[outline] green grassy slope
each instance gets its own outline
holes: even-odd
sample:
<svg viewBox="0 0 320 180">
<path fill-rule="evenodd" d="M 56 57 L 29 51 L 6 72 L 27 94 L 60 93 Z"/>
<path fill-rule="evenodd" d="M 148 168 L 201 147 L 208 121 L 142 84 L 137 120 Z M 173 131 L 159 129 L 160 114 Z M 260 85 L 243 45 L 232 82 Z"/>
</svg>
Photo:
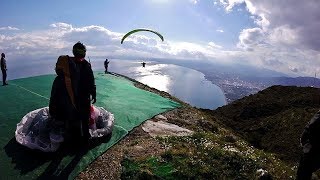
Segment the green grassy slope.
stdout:
<svg viewBox="0 0 320 180">
<path fill-rule="evenodd" d="M 318 88 L 305 87 L 283 86 L 273 86 L 250 96 L 245 97 L 226 106 L 217 109 L 213 114 L 216 118 L 239 134 L 251 144 L 255 147 L 261 149 L 277 154 L 282 159 L 290 163 L 295 163 L 298 161 L 301 151 L 299 144 L 299 139 L 305 125 L 319 109 L 319 98 L 320 92 Z"/>
</svg>

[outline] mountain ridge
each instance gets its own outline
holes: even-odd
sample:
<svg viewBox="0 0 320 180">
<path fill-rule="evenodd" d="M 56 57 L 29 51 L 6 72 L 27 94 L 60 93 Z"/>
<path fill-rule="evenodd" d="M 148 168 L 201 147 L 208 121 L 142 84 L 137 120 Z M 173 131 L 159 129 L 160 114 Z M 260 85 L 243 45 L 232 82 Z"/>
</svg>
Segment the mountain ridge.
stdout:
<svg viewBox="0 0 320 180">
<path fill-rule="evenodd" d="M 319 101 L 319 96 L 320 92 L 318 88 L 308 87 L 284 86 L 276 85 L 278 86 L 272 86 L 253 95 L 250 95 L 235 101 L 226 106 L 221 107 L 214 111 L 213 110 L 214 118 L 215 117 L 224 124 L 232 129 L 255 147 L 270 152 L 278 154 L 281 159 L 289 163 L 293 164 L 297 162 L 301 153 L 301 149 L 299 145 L 299 139 L 304 127 L 311 118 L 320 108 Z"/>
<path fill-rule="evenodd" d="M 182 137 L 151 138 L 149 134 L 143 131 L 141 126 L 137 127 L 125 138 L 105 153 L 80 174 L 77 179 L 85 179 L 100 178 L 108 176 L 112 179 L 171 179 L 175 178 L 190 179 L 219 179 L 223 178 L 238 179 L 294 179 L 301 151 L 299 144 L 299 137 L 305 125 L 319 108 L 319 89 L 310 87 L 274 86 L 237 100 L 229 104 L 214 110 L 195 108 L 166 93 L 147 86 L 132 79 L 128 78 L 134 82 L 137 87 L 174 100 L 181 103 L 182 107 L 162 114 L 167 122 L 195 131 L 194 135 Z M 150 121 L 157 121 L 155 117 Z"/>
</svg>

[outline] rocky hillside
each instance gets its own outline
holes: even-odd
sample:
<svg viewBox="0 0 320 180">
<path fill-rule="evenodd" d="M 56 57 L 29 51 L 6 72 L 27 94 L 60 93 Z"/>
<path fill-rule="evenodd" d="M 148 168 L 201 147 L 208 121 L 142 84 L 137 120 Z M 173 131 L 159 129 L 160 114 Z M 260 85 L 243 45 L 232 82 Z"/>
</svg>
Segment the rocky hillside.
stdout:
<svg viewBox="0 0 320 180">
<path fill-rule="evenodd" d="M 245 97 L 226 106 L 219 108 L 211 113 L 221 122 L 231 128 L 234 132 L 242 137 L 255 147 L 270 152 L 275 153 L 281 159 L 292 164 L 297 163 L 301 152 L 299 145 L 299 139 L 305 125 L 320 108 L 319 99 L 320 92 L 318 88 L 287 86 L 272 86 L 256 94 Z"/>
<path fill-rule="evenodd" d="M 151 88 L 135 81 L 137 87 L 153 92 L 181 103 L 182 107 L 162 114 L 161 118 L 155 117 L 149 120 L 155 122 L 164 121 L 193 131 L 193 135 L 179 136 L 152 136 L 147 132 L 143 130 L 146 123 L 136 128 L 125 138 L 102 155 L 77 177 L 77 179 L 294 179 L 296 171 L 300 150 L 298 143 L 298 139 L 305 124 L 319 108 L 318 97 L 319 91 L 314 88 L 304 88 L 275 86 L 245 98 L 241 99 L 214 111 L 194 108 L 167 93 Z"/>
</svg>

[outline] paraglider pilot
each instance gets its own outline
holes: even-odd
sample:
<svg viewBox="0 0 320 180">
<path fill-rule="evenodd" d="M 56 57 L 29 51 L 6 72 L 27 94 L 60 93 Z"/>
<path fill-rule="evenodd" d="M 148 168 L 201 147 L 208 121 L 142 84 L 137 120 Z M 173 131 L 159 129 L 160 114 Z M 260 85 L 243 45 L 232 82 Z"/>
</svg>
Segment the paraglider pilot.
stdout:
<svg viewBox="0 0 320 180">
<path fill-rule="evenodd" d="M 50 116 L 54 119 L 54 123 L 55 128 L 65 129 L 65 141 L 73 142 L 88 143 L 89 136 L 89 128 L 88 126 L 90 114 L 90 101 L 95 104 L 96 100 L 96 89 L 93 72 L 90 63 L 85 59 L 86 53 L 86 47 L 80 41 L 73 46 L 73 51 L 74 57 L 64 56 L 59 56 L 56 66 L 56 70 L 57 76 L 53 82 L 49 106 Z"/>
<path fill-rule="evenodd" d="M 108 67 L 110 60 L 109 62 L 107 58 L 104 62 L 105 72 L 106 74 L 108 71 Z"/>
<path fill-rule="evenodd" d="M 7 68 L 6 64 L 5 55 L 3 52 L 1 55 L 1 66 L 2 76 L 3 82 L 3 86 L 8 85 L 7 81 L 6 83 L 7 73 Z"/>
</svg>

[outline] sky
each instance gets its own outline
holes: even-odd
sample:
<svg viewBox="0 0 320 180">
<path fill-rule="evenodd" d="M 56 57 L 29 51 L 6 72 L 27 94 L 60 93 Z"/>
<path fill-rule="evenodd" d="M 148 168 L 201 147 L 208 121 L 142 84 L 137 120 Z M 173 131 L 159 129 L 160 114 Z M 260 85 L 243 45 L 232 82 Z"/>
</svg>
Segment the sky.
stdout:
<svg viewBox="0 0 320 180">
<path fill-rule="evenodd" d="M 83 42 L 87 47 L 87 56 L 93 58 L 125 59 L 146 58 L 158 58 L 209 61 L 228 64 L 244 64 L 273 70 L 295 76 L 312 76 L 316 73 L 320 73 L 320 0 L 314 0 L 209 0 L 98 0 L 94 1 L 76 0 L 57 0 L 53 1 L 45 0 L 41 1 L 35 0 L 22 1 L 14 0 L 1 0 L 0 23 L 0 51 L 5 53 L 9 65 L 16 66 L 22 61 L 26 62 L 55 61 L 59 55 L 68 54 L 72 55 L 72 45 L 79 41 Z M 164 36 L 163 42 L 155 35 L 149 32 L 140 32 L 130 36 L 120 45 L 120 41 L 124 34 L 136 28 L 146 28 L 155 30 Z"/>
</svg>

